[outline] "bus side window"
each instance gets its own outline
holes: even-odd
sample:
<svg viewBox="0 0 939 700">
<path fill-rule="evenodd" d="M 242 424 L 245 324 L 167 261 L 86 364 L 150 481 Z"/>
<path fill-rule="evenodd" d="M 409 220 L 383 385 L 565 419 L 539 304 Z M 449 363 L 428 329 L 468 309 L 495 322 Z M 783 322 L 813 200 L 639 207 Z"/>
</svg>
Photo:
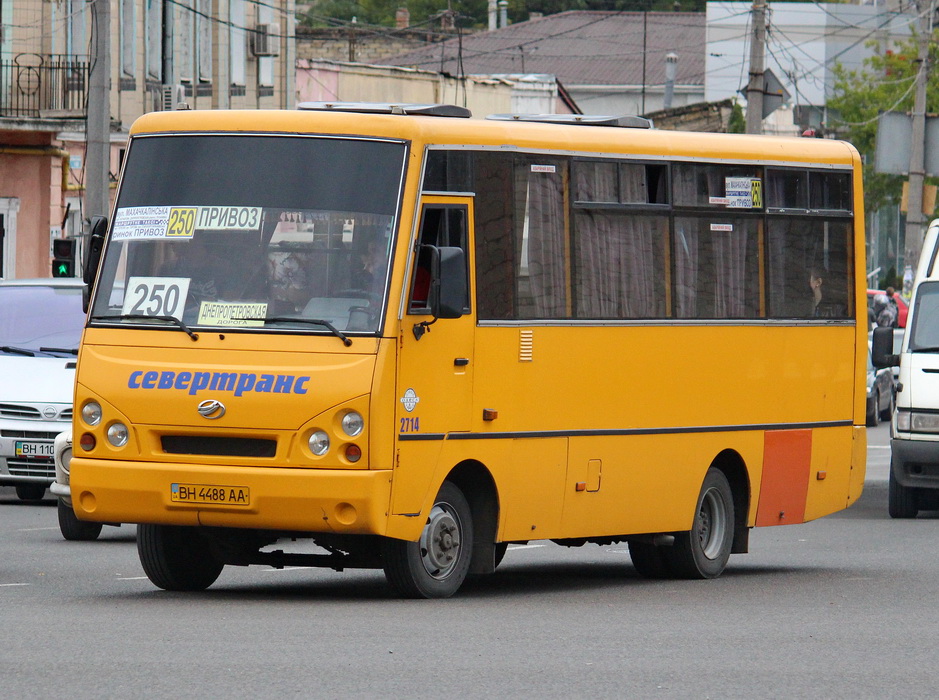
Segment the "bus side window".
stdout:
<svg viewBox="0 0 939 700">
<path fill-rule="evenodd" d="M 423 209 L 418 248 L 411 288 L 409 307 L 409 313 L 430 313 L 430 288 L 432 280 L 431 262 L 432 258 L 431 251 L 420 246 L 442 246 L 461 247 L 466 253 L 467 245 L 466 207 L 462 206 L 425 205 Z M 464 305 L 468 308 L 468 289 Z"/>
</svg>

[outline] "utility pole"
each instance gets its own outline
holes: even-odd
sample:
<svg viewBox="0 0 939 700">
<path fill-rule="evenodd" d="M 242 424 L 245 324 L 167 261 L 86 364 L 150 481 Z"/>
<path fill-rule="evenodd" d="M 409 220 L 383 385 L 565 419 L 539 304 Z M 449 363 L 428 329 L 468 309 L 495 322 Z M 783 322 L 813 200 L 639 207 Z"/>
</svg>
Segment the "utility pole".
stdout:
<svg viewBox="0 0 939 700">
<path fill-rule="evenodd" d="M 764 0 L 754 0 L 752 7 L 752 37 L 750 50 L 749 71 L 749 80 L 746 92 L 747 101 L 746 120 L 746 134 L 762 134 L 763 110 L 765 58 L 766 4 Z"/>
<path fill-rule="evenodd" d="M 911 115 L 911 148 L 910 152 L 908 200 L 905 231 L 904 259 L 906 265 L 916 271 L 922 247 L 924 232 L 925 217 L 923 213 L 923 191 L 925 175 L 925 144 L 926 90 L 931 66 L 929 64 L 929 44 L 932 33 L 936 0 L 929 0 L 929 11 L 924 11 L 923 2 L 918 2 L 916 6 L 919 13 L 917 72 L 913 111 Z"/>
<path fill-rule="evenodd" d="M 89 220 L 96 215 L 105 216 L 109 215 L 110 115 L 110 92 L 109 88 L 110 72 L 110 0 L 95 0 L 91 5 L 93 16 L 94 37 L 89 78 L 88 105 L 86 119 L 86 145 L 84 217 Z"/>
</svg>

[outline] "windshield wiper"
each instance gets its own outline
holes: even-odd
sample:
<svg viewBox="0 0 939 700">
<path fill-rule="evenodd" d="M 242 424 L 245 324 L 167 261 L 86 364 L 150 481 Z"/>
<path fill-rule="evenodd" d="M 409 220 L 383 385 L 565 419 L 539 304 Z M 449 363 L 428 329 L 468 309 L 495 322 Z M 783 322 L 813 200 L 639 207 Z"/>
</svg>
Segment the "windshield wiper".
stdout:
<svg viewBox="0 0 939 700">
<path fill-rule="evenodd" d="M 0 346 L 0 352 L 11 354 L 16 354 L 25 356 L 36 357 L 36 352 L 30 349 L 22 348 L 11 346 Z"/>
<path fill-rule="evenodd" d="M 342 340 L 345 346 L 351 346 L 352 340 L 327 320 L 277 316 L 278 317 L 238 318 L 234 318 L 231 320 L 248 321 L 262 321 L 266 323 L 297 323 L 324 326 L 337 337 Z"/>
<path fill-rule="evenodd" d="M 64 348 L 44 347 L 40 347 L 38 351 L 45 353 L 49 353 L 68 354 L 77 356 L 78 352 L 78 348 Z"/>
<path fill-rule="evenodd" d="M 198 334 L 194 333 L 188 326 L 179 319 L 173 316 L 161 315 L 131 314 L 118 314 L 116 315 L 110 315 L 92 316 L 90 321 L 127 320 L 146 320 L 144 321 L 157 320 L 170 322 L 189 335 L 193 341 L 198 340 Z"/>
</svg>

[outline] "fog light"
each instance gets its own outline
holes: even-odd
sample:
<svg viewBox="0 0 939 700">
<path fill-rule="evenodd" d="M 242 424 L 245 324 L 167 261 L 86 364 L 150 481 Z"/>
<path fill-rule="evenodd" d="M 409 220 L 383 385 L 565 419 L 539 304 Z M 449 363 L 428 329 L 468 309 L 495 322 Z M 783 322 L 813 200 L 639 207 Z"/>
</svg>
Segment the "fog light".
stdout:
<svg viewBox="0 0 939 700">
<path fill-rule="evenodd" d="M 329 436 L 322 430 L 316 431 L 309 437 L 309 447 L 312 453 L 317 456 L 322 456 L 326 454 L 330 447 L 330 443 Z"/>
<path fill-rule="evenodd" d="M 94 449 L 96 445 L 96 441 L 94 436 L 90 433 L 83 433 L 80 439 L 79 444 L 82 449 L 86 451 L 90 451 Z"/>
<path fill-rule="evenodd" d="M 122 447 L 127 444 L 129 435 L 127 427 L 121 423 L 114 423 L 107 429 L 107 436 L 109 443 L 116 447 Z"/>
<path fill-rule="evenodd" d="M 356 437 L 361 433 L 364 427 L 364 419 L 360 414 L 354 411 L 345 414 L 341 420 L 341 424 L 344 431 L 349 437 Z"/>
<path fill-rule="evenodd" d="M 346 447 L 345 455 L 348 461 L 353 462 L 353 463 L 358 462 L 362 455 L 361 448 L 357 445 L 351 444 Z"/>
<path fill-rule="evenodd" d="M 97 402 L 89 401 L 81 408 L 81 416 L 85 423 L 92 427 L 97 425 L 100 423 L 102 416 L 102 411 L 101 407 Z"/>
</svg>

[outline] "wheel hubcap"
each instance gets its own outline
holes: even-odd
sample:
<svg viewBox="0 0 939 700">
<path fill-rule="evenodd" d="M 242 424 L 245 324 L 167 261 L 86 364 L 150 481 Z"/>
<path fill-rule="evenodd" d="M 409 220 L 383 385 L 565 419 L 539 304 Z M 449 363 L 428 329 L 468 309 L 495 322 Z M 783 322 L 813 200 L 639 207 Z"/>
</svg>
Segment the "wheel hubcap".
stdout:
<svg viewBox="0 0 939 700">
<path fill-rule="evenodd" d="M 447 504 L 440 503 L 434 505 L 422 534 L 420 542 L 421 552 L 421 560 L 426 572 L 431 576 L 437 579 L 444 579 L 452 572 L 459 558 L 461 541 L 461 525 L 456 514 L 452 512 Z"/>
<path fill-rule="evenodd" d="M 709 559 L 716 559 L 720 554 L 728 525 L 726 506 L 720 492 L 716 489 L 709 489 L 703 497 L 696 524 L 696 530 L 703 554 Z"/>
</svg>

